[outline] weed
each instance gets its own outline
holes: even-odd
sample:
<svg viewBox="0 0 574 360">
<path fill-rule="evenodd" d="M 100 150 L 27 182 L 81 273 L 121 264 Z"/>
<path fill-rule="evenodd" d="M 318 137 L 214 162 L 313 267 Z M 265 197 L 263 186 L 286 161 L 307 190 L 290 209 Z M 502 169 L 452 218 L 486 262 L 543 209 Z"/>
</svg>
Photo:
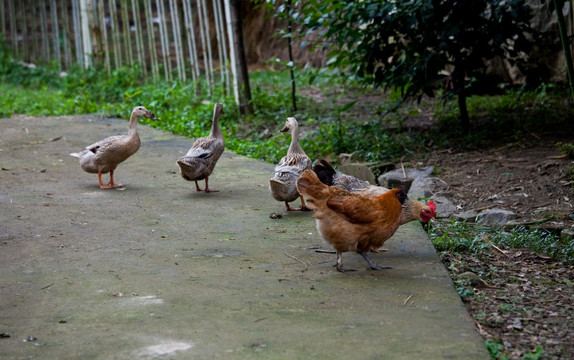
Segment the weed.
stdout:
<svg viewBox="0 0 574 360">
<path fill-rule="evenodd" d="M 573 159 L 574 157 L 574 144 L 566 144 L 561 142 L 557 142 L 559 143 L 556 143 L 556 147 L 562 152 L 564 156 L 570 159 Z"/>
<path fill-rule="evenodd" d="M 529 353 L 525 354 L 522 355 L 521 360 L 536 360 L 540 359 L 545 352 L 543 348 L 540 346 L 536 346 L 536 347 L 533 353 Z"/>
<path fill-rule="evenodd" d="M 459 252 L 470 253 L 476 256 L 479 256 L 490 250 L 491 243 L 500 246 L 511 248 L 526 248 L 538 253 L 544 254 L 556 259 L 569 263 L 574 262 L 574 243 L 562 240 L 557 236 L 547 231 L 540 229 L 529 230 L 523 227 L 517 227 L 507 232 L 477 224 L 473 224 L 457 221 L 453 219 L 447 222 L 436 222 L 428 234 L 438 251 L 445 252 Z"/>
<path fill-rule="evenodd" d="M 504 352 L 504 346 L 500 343 L 496 341 L 485 340 L 485 344 L 491 357 L 491 359 L 496 360 L 506 360 L 510 359 L 510 356 Z"/>
</svg>

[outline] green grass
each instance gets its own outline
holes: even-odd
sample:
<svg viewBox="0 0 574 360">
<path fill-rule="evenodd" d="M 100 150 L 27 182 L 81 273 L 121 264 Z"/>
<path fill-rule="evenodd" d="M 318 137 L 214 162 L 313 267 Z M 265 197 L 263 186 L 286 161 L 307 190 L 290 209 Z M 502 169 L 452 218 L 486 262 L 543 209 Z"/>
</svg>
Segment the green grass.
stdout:
<svg viewBox="0 0 574 360">
<path fill-rule="evenodd" d="M 429 236 L 438 251 L 443 252 L 471 254 L 478 257 L 485 255 L 491 250 L 492 244 L 506 248 L 529 249 L 535 252 L 549 256 L 554 259 L 569 263 L 574 262 L 574 242 L 561 240 L 560 237 L 542 229 L 529 229 L 522 227 L 517 227 L 509 231 L 505 231 L 480 225 L 453 220 L 445 222 L 435 222 L 429 232 Z"/>
</svg>

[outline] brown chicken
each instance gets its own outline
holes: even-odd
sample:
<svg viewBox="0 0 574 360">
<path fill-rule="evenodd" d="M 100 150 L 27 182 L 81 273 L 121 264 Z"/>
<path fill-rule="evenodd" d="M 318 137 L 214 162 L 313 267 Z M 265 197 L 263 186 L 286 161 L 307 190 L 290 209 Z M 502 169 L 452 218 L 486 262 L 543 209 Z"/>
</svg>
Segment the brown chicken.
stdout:
<svg viewBox="0 0 574 360">
<path fill-rule="evenodd" d="M 370 195 L 353 193 L 322 183 L 314 172 L 310 170 L 305 170 L 297 181 L 297 186 L 299 193 L 308 198 L 308 206 L 313 209 L 318 231 L 323 239 L 333 246 L 337 254 L 336 269 L 341 272 L 354 271 L 354 269 L 344 269 L 342 261 L 342 252 L 354 251 L 361 255 L 368 263 L 371 269 L 378 270 L 389 268 L 376 265 L 368 256 L 366 252 L 378 250 L 396 231 L 401 224 L 403 205 L 408 199 L 407 195 L 400 189 L 392 189 L 380 195 Z M 419 214 L 426 216 L 432 216 L 431 212 L 424 209 Z"/>
<path fill-rule="evenodd" d="M 321 182 L 327 185 L 342 189 L 354 193 L 358 193 L 366 195 L 380 195 L 390 190 L 388 188 L 369 184 L 369 182 L 361 180 L 349 175 L 344 174 L 335 170 L 327 160 L 319 159 L 312 169 L 317 175 Z M 409 198 L 404 202 L 401 216 L 400 225 L 416 220 L 420 220 L 424 223 L 428 223 L 432 219 L 436 218 L 436 205 L 432 199 L 426 204 L 417 200 Z"/>
</svg>

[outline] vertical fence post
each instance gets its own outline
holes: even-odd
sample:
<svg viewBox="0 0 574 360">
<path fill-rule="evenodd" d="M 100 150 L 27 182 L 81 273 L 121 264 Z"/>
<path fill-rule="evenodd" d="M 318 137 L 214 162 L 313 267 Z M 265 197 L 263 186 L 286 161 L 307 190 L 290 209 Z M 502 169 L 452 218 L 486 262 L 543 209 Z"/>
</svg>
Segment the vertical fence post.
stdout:
<svg viewBox="0 0 574 360">
<path fill-rule="evenodd" d="M 177 10 L 177 2 L 174 0 L 169 0 L 170 10 L 170 14 L 171 18 L 175 49 L 176 61 L 178 73 L 178 79 L 182 82 L 186 81 L 186 76 L 182 53 L 182 47 L 180 27 L 179 18 L 179 14 Z"/>
<path fill-rule="evenodd" d="M 56 60 L 60 69 L 61 67 L 61 59 L 60 42 L 59 23 L 57 5 L 57 0 L 51 0 L 50 5 L 52 16 L 52 20 L 53 42 L 53 50 L 55 54 Z"/>
<path fill-rule="evenodd" d="M 151 0 L 147 0 L 145 3 L 146 8 L 146 12 L 148 40 L 148 47 L 150 51 L 152 74 L 154 80 L 159 80 L 159 67 L 158 63 L 156 43 L 155 36 L 155 32 L 153 20 L 153 14 Z"/>
<path fill-rule="evenodd" d="M 213 0 L 214 10 L 214 15 L 216 30 L 216 35 L 218 44 L 219 52 L 219 65 L 221 76 L 222 87 L 224 88 L 226 93 L 230 93 L 229 74 L 227 67 L 228 60 L 227 51 L 227 45 L 225 39 L 222 11 L 221 10 L 221 4 L 220 0 Z"/>
<path fill-rule="evenodd" d="M 61 7 L 62 11 L 62 17 L 61 15 L 62 23 L 62 39 L 64 55 L 63 58 L 65 67 L 69 67 L 72 63 L 71 54 L 71 45 L 69 42 L 69 38 L 68 34 L 70 30 L 69 26 L 68 1 L 66 0 L 60 0 Z"/>
<path fill-rule="evenodd" d="M 233 34 L 233 29 L 234 29 L 232 16 L 231 15 L 231 7 L 230 0 L 224 0 L 225 16 L 227 24 L 227 30 L 229 45 L 230 54 L 230 58 L 232 77 L 232 82 L 235 101 L 238 106 L 240 105 L 239 96 L 239 86 L 237 78 L 237 74 L 236 57 L 235 51 L 236 47 Z"/>
<path fill-rule="evenodd" d="M 80 0 L 81 33 L 82 35 L 84 65 L 86 68 L 92 66 L 92 45 L 90 29 L 90 18 L 89 13 L 91 10 L 91 0 Z"/>
<path fill-rule="evenodd" d="M 98 4 L 98 11 L 99 17 L 98 15 L 101 36 L 101 40 L 103 44 L 104 60 L 104 64 L 107 74 L 110 75 L 111 73 L 111 69 L 109 49 L 106 20 L 105 5 L 103 0 L 99 0 L 97 6 Z"/>
<path fill-rule="evenodd" d="M 131 31 L 129 21 L 128 2 L 124 0 L 125 1 L 120 1 L 120 5 L 122 21 L 123 37 L 126 57 L 127 59 L 127 64 L 132 65 L 134 60 L 133 57 L 133 52 L 131 38 Z"/>
<path fill-rule="evenodd" d="M 35 37 L 31 33 L 28 28 L 28 18 L 30 15 L 30 11 L 20 11 L 18 12 L 23 13 L 21 17 L 17 17 L 17 21 L 21 21 L 20 28 L 22 39 L 22 44 L 21 48 L 22 50 L 20 55 L 24 60 L 32 62 L 33 57 L 32 55 L 34 47 L 35 46 L 31 46 L 31 39 Z M 25 8 L 27 8 L 26 0 L 23 3 Z M 19 2 L 20 8 L 22 7 L 22 2 Z"/>
<path fill-rule="evenodd" d="M 10 33 L 12 40 L 12 46 L 14 50 L 15 55 L 18 56 L 19 54 L 18 40 L 17 36 L 16 21 L 16 17 L 14 4 L 14 0 L 8 0 L 8 13 Z"/>
<path fill-rule="evenodd" d="M 140 15 L 139 6 L 139 2 L 135 0 L 131 0 L 132 8 L 132 16 L 133 16 L 136 35 L 136 50 L 139 63 L 143 72 L 144 78 L 147 74 L 147 66 L 145 60 L 145 54 L 143 48 L 143 39 L 141 22 Z"/>
<path fill-rule="evenodd" d="M 42 59 L 50 59 L 49 42 L 49 37 L 47 24 L 48 20 L 46 9 L 46 3 L 42 1 L 39 5 L 40 9 L 40 19 L 41 39 Z"/>
<path fill-rule="evenodd" d="M 208 96 L 211 96 L 211 85 L 210 78 L 211 72 L 209 68 L 209 59 L 207 53 L 207 46 L 208 40 L 205 31 L 204 21 L 202 9 L 202 0 L 197 0 L 198 10 L 198 19 L 200 31 L 200 35 L 202 47 L 203 59 L 204 66 L 205 78 L 207 82 L 207 86 Z"/>
<path fill-rule="evenodd" d="M 75 50 L 76 62 L 83 65 L 84 64 L 83 51 L 82 39 L 81 32 L 81 22 L 80 15 L 79 0 L 72 0 L 72 15 L 73 31 Z"/>
<path fill-rule="evenodd" d="M 187 31 L 186 38 L 187 36 L 189 55 L 190 53 L 190 62 L 192 77 L 193 81 L 196 82 L 200 75 L 199 65 L 197 51 L 195 34 L 193 18 L 193 13 L 192 13 L 190 0 L 183 0 L 183 4 L 184 10 L 185 20 Z"/>
<path fill-rule="evenodd" d="M 158 9 L 159 25 L 161 45 L 162 45 L 162 54 L 164 69 L 164 75 L 167 81 L 171 80 L 171 67 L 169 45 L 169 38 L 167 32 L 166 20 L 165 11 L 163 0 L 157 0 Z"/>
</svg>

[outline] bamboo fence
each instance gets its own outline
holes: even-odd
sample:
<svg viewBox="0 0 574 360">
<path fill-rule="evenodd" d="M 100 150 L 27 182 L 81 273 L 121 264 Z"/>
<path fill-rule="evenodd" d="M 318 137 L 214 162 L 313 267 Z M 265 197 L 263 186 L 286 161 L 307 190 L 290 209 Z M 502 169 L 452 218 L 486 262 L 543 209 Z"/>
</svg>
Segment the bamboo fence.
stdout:
<svg viewBox="0 0 574 360">
<path fill-rule="evenodd" d="M 230 72 L 235 73 L 233 56 L 233 38 L 230 34 L 229 0 L 4 0 L 0 0 L 0 35 L 18 59 L 31 64 L 52 64 L 64 71 L 75 65 L 103 69 L 109 73 L 122 66 L 140 66 L 144 75 L 154 80 L 195 81 L 206 81 L 210 92 L 217 86 L 223 86 L 229 94 L 233 81 Z"/>
</svg>

